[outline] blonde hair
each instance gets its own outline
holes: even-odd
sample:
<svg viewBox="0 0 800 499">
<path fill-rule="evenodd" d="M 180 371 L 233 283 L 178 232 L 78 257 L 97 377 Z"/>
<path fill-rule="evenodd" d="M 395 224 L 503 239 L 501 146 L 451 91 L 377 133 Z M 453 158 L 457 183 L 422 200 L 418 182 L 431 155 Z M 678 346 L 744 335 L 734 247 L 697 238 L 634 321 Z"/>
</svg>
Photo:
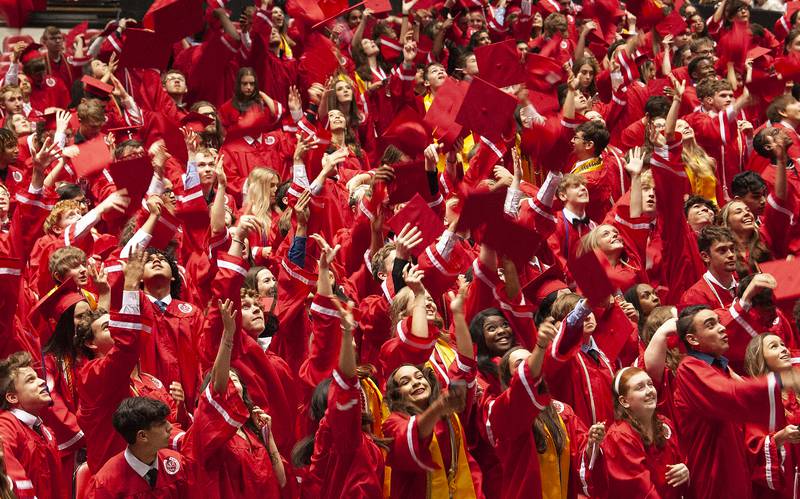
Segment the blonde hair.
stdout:
<svg viewBox="0 0 800 499">
<path fill-rule="evenodd" d="M 734 232 L 734 241 L 737 248 L 736 255 L 736 268 L 738 275 L 743 276 L 748 274 L 752 271 L 756 271 L 756 264 L 768 260 L 772 258 L 771 251 L 761 239 L 759 231 L 754 228 L 751 232 L 748 241 L 740 241 Z M 738 200 L 733 200 L 725 205 L 719 213 L 719 220 L 722 226 L 730 229 L 728 217 L 733 205 L 740 203 L 746 206 L 745 202 Z M 747 250 L 749 261 L 745 261 L 741 254 L 742 247 Z"/>
<path fill-rule="evenodd" d="M 618 230 L 613 225 L 605 224 L 601 224 L 592 229 L 585 235 L 584 235 L 580 241 L 579 253 L 582 254 L 599 248 L 600 231 L 604 228 L 612 228 Z"/>
<path fill-rule="evenodd" d="M 647 169 L 642 172 L 640 176 L 642 188 L 643 187 L 655 188 L 655 183 L 652 171 L 651 169 Z"/>
<path fill-rule="evenodd" d="M 684 141 L 681 155 L 681 159 L 684 165 L 690 169 L 696 178 L 711 178 L 715 177 L 716 164 L 714 159 L 708 155 L 704 149 L 697 143 L 695 138 L 693 137 Z"/>
<path fill-rule="evenodd" d="M 244 199 L 245 203 L 249 204 L 249 214 L 256 216 L 260 220 L 269 225 L 271 219 L 270 213 L 274 201 L 271 194 L 271 182 L 280 183 L 280 178 L 277 172 L 269 168 L 263 167 L 256 167 L 249 174 L 246 181 L 246 191 L 244 195 Z"/>
</svg>

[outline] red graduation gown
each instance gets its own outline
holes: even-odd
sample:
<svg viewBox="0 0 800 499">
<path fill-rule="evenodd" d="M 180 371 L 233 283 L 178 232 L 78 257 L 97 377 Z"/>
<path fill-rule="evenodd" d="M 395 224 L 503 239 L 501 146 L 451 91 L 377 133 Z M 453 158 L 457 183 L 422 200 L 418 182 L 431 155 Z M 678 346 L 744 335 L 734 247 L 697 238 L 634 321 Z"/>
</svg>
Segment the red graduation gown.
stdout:
<svg viewBox="0 0 800 499">
<path fill-rule="evenodd" d="M 51 430 L 41 425 L 41 435 L 21 421 L 9 411 L 3 411 L 0 415 L 0 435 L 5 455 L 6 472 L 13 482 L 13 488 L 18 497 L 31 497 L 35 496 L 41 499 L 56 499 L 62 497 L 60 472 L 61 470 L 56 441 Z"/>
<path fill-rule="evenodd" d="M 679 365 L 675 387 L 675 413 L 681 432 L 683 449 L 687 457 L 686 463 L 695 479 L 691 480 L 690 489 L 697 499 L 728 497 L 750 499 L 752 495 L 750 476 L 744 440 L 743 423 L 750 422 L 764 425 L 774 432 L 781 393 L 775 375 L 740 381 L 732 379 L 728 371 L 724 372 L 693 356 L 686 356 Z"/>
<path fill-rule="evenodd" d="M 125 459 L 124 451 L 113 456 L 93 477 L 89 484 L 89 489 L 86 494 L 87 499 L 187 499 L 192 497 L 189 489 L 190 483 L 186 460 L 181 454 L 167 449 L 163 449 L 157 452 L 158 470 L 155 488 L 151 488 L 145 479 L 138 474 Z"/>
</svg>

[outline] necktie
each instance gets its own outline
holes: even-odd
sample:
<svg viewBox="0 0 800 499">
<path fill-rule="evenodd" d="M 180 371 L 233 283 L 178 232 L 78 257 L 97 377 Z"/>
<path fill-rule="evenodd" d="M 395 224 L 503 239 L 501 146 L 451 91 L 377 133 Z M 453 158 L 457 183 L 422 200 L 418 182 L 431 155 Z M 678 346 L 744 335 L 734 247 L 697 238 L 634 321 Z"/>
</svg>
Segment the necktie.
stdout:
<svg viewBox="0 0 800 499">
<path fill-rule="evenodd" d="M 156 300 L 154 303 L 156 304 L 162 313 L 164 313 L 167 307 L 167 304 L 164 302 L 160 300 Z"/>
<path fill-rule="evenodd" d="M 37 421 L 32 427 L 33 430 L 40 435 L 43 436 L 42 426 L 42 422 L 41 421 Z"/>
<path fill-rule="evenodd" d="M 585 217 L 583 218 L 577 218 L 573 219 L 572 224 L 576 229 L 583 225 L 587 227 L 589 227 L 590 223 L 590 221 L 589 217 Z"/>
<path fill-rule="evenodd" d="M 144 477 L 150 486 L 151 488 L 155 488 L 157 477 L 157 470 L 154 468 L 148 471 L 145 475 L 145 477 Z"/>
<path fill-rule="evenodd" d="M 590 356 L 594 361 L 595 363 L 599 364 L 599 352 L 594 349 L 590 349 L 586 351 L 586 354 Z"/>
</svg>

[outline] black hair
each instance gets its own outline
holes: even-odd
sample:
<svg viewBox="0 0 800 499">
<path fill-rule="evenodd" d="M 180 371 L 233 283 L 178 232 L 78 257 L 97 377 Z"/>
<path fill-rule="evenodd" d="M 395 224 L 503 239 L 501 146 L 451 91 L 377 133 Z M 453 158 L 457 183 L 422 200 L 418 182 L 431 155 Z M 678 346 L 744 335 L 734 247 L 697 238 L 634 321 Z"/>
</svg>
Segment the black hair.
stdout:
<svg viewBox="0 0 800 499">
<path fill-rule="evenodd" d="M 649 119 L 660 118 L 664 118 L 666 117 L 671 106 L 671 101 L 664 96 L 660 95 L 655 95 L 648 98 L 645 105 L 645 114 L 651 118 Z"/>
<path fill-rule="evenodd" d="M 84 194 L 84 192 L 80 185 L 73 183 L 65 183 L 60 184 L 56 189 L 56 193 L 59 197 L 59 201 L 71 199 L 74 199 Z"/>
<path fill-rule="evenodd" d="M 687 69 L 690 76 L 694 78 L 693 74 L 694 74 L 698 66 L 702 61 L 706 61 L 713 64 L 713 60 L 709 57 L 705 56 L 701 56 L 694 59 L 687 64 Z"/>
<path fill-rule="evenodd" d="M 691 207 L 697 204 L 702 204 L 710 208 L 716 216 L 718 210 L 716 206 L 712 201 L 701 196 L 696 195 L 692 195 L 687 198 L 684 203 L 684 215 L 687 216 L 689 211 Z"/>
<path fill-rule="evenodd" d="M 581 124 L 575 129 L 575 133 L 579 132 L 583 132 L 584 136 L 584 141 L 590 141 L 594 143 L 594 153 L 597 157 L 604 151 L 610 140 L 610 135 L 608 130 L 604 125 L 594 121 L 588 121 Z"/>
<path fill-rule="evenodd" d="M 155 254 L 162 256 L 169 264 L 172 274 L 172 279 L 170 282 L 170 296 L 175 299 L 180 299 L 182 287 L 180 270 L 173 251 L 168 249 L 166 251 L 152 247 L 149 247 L 145 250 L 148 256 Z"/>
<path fill-rule="evenodd" d="M 677 331 L 680 338 L 687 348 L 691 347 L 686 339 L 687 335 L 694 332 L 694 328 L 693 321 L 696 314 L 704 310 L 712 310 L 708 305 L 691 305 L 686 307 L 680 312 L 677 323 Z"/>
<path fill-rule="evenodd" d="M 544 322 L 547 317 L 551 316 L 551 309 L 553 304 L 559 296 L 559 290 L 555 290 L 546 295 L 541 301 L 537 310 L 534 316 L 534 322 L 537 327 L 543 322 Z"/>
<path fill-rule="evenodd" d="M 754 307 L 768 307 L 774 305 L 774 295 L 772 290 L 768 288 L 765 288 L 758 291 L 751 299 L 751 305 Z M 741 299 L 745 291 L 752 281 L 756 274 L 749 274 L 742 278 L 741 278 L 737 286 L 736 296 Z"/>
<path fill-rule="evenodd" d="M 766 184 L 761 176 L 757 173 L 751 170 L 745 170 L 735 175 L 732 180 L 731 193 L 737 197 L 744 197 L 749 193 L 758 194 L 762 194 L 766 188 Z"/>
<path fill-rule="evenodd" d="M 493 360 L 495 356 L 489 349 L 486 343 L 483 329 L 486 319 L 490 317 L 505 317 L 501 310 L 494 308 L 487 308 L 477 313 L 470 322 L 469 329 L 472 341 L 476 349 L 476 362 L 479 371 L 488 376 L 498 378 L 498 373 L 497 366 Z M 515 340 L 512 347 L 516 344 Z"/>
<path fill-rule="evenodd" d="M 129 397 L 121 402 L 113 416 L 112 422 L 115 429 L 123 438 L 129 444 L 135 444 L 137 433 L 143 430 L 148 430 L 153 426 L 164 422 L 170 413 L 169 407 L 164 402 L 147 397 Z"/>
<path fill-rule="evenodd" d="M 320 382 L 314 389 L 308 408 L 307 415 L 309 419 L 313 422 L 313 427 L 317 427 L 324 416 L 327 409 L 328 394 L 332 378 L 328 377 Z M 294 446 L 291 453 L 291 461 L 298 468 L 310 465 L 315 445 L 316 432 L 313 432 L 297 442 Z"/>
</svg>

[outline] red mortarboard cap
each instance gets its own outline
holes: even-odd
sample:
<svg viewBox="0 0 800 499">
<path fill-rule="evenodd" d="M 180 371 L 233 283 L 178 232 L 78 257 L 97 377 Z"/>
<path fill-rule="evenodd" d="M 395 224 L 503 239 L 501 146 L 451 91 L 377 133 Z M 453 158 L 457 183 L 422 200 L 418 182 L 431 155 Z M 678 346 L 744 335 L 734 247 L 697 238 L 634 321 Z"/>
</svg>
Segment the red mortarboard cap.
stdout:
<svg viewBox="0 0 800 499">
<path fill-rule="evenodd" d="M 364 7 L 369 9 L 373 11 L 373 13 L 378 14 L 392 11 L 392 6 L 390 0 L 365 0 Z"/>
<path fill-rule="evenodd" d="M 309 179 L 314 179 L 322 170 L 321 160 L 331 142 L 332 135 L 330 131 L 324 128 L 319 127 L 315 129 L 315 135 L 319 141 L 318 147 L 307 153 L 308 161 L 306 166 L 307 168 L 307 174 Z"/>
<path fill-rule="evenodd" d="M 517 222 L 505 216 L 501 216 L 493 221 L 487 222 L 483 240 L 487 246 L 497 251 L 499 255 L 505 256 L 515 262 L 518 266 L 526 263 L 538 250 L 542 242 L 542 237 L 530 227 Z"/>
<path fill-rule="evenodd" d="M 34 307 L 31 314 L 33 317 L 37 314 L 46 321 L 51 320 L 57 322 L 65 311 L 78 302 L 86 300 L 86 298 L 79 290 L 73 279 L 68 279 L 41 299 Z"/>
<path fill-rule="evenodd" d="M 523 65 L 520 60 L 520 55 L 516 47 L 516 41 L 512 39 L 505 41 L 475 48 L 475 54 L 479 70 L 480 77 L 486 81 L 498 87 L 505 87 L 519 83 L 524 82 L 526 78 L 526 73 Z"/>
<path fill-rule="evenodd" d="M 148 68 L 165 69 L 168 65 L 171 54 L 171 42 L 153 31 L 145 29 L 126 28 L 124 32 L 124 38 L 121 56 L 120 57 L 120 66 L 130 68 Z"/>
<path fill-rule="evenodd" d="M 688 25 L 677 10 L 674 10 L 663 19 L 655 26 L 656 30 L 662 38 L 670 34 L 674 36 L 677 36 L 683 33 L 688 29 Z"/>
<path fill-rule="evenodd" d="M 170 43 L 177 41 L 186 36 L 193 35 L 202 29 L 204 19 L 202 5 L 202 0 L 155 0 L 143 17 L 143 27 L 155 31 L 165 42 Z"/>
<path fill-rule="evenodd" d="M 514 22 L 511 27 L 513 38 L 516 40 L 520 40 L 526 42 L 531 39 L 531 33 L 534 21 L 533 17 L 528 16 L 526 17 L 521 17 Z"/>
<path fill-rule="evenodd" d="M 795 80 L 800 79 L 800 57 L 789 55 L 788 56 L 777 58 L 774 63 L 774 67 L 777 72 L 780 73 L 784 80 Z"/>
<path fill-rule="evenodd" d="M 492 140 L 500 140 L 503 134 L 508 132 L 509 126 L 513 121 L 515 110 L 518 102 L 515 97 L 504 92 L 480 78 L 474 78 L 471 83 L 455 121 L 473 132 Z"/>
<path fill-rule="evenodd" d="M 498 220 L 504 216 L 503 207 L 506 195 L 506 189 L 499 189 L 491 190 L 480 188 L 469 192 L 465 195 L 456 229 L 458 232 L 478 227 L 485 223 L 490 223 L 494 220 Z"/>
<path fill-rule="evenodd" d="M 425 200 L 417 193 L 405 206 L 386 222 L 387 226 L 393 230 L 396 234 L 400 233 L 406 223 L 416 227 L 422 232 L 422 242 L 410 251 L 416 256 L 422 252 L 440 236 L 444 228 L 442 219 L 430 208 Z"/>
<path fill-rule="evenodd" d="M 84 75 L 81 80 L 84 84 L 84 88 L 85 92 L 102 99 L 108 99 L 111 95 L 114 89 L 114 87 L 97 79 L 87 75 Z"/>
<path fill-rule="evenodd" d="M 395 178 L 388 186 L 388 200 L 389 204 L 395 204 L 407 202 L 423 189 L 427 193 L 427 176 L 425 168 L 424 160 L 409 160 L 391 165 L 394 170 Z"/>
<path fill-rule="evenodd" d="M 111 154 L 102 134 L 78 145 L 79 152 L 78 156 L 72 159 L 72 165 L 79 177 L 88 178 L 97 173 L 109 165 L 112 161 Z"/>
<path fill-rule="evenodd" d="M 44 129 L 46 131 L 52 131 L 56 130 L 57 121 L 56 119 L 58 114 L 54 111 L 43 115 Z"/>
<path fill-rule="evenodd" d="M 526 61 L 525 68 L 528 75 L 526 86 L 530 89 L 551 93 L 554 87 L 561 82 L 566 80 L 566 76 L 561 65 L 554 59 L 536 54 L 526 54 Z"/>
<path fill-rule="evenodd" d="M 747 59 L 751 59 L 754 61 L 770 53 L 772 51 L 766 47 L 756 46 L 748 51 L 746 57 Z"/>
<path fill-rule="evenodd" d="M 615 290 L 605 270 L 594 251 L 586 251 L 583 254 L 572 259 L 568 263 L 568 267 L 580 290 L 582 295 L 589 299 L 589 301 L 595 304 L 601 303 L 611 295 L 613 295 Z"/>
<path fill-rule="evenodd" d="M 305 49 L 302 56 L 300 57 L 298 71 L 305 86 L 309 87 L 314 83 L 320 83 L 324 85 L 330 76 L 335 72 L 339 65 L 335 55 L 335 48 L 330 40 L 317 32 L 309 34 L 306 40 Z"/>
<path fill-rule="evenodd" d="M 88 29 L 88 21 L 83 21 L 75 26 L 66 34 L 64 43 L 66 48 L 71 49 L 75 39 L 80 35 L 86 33 Z"/>
<path fill-rule="evenodd" d="M 339 17 L 344 15 L 357 7 L 361 6 L 364 2 L 360 2 L 351 6 L 348 0 L 317 0 L 318 6 L 323 15 L 323 19 L 312 26 L 312 29 L 316 29 L 324 26 Z"/>
<path fill-rule="evenodd" d="M 787 304 L 793 305 L 800 296 L 800 261 L 775 260 L 773 261 L 765 262 L 759 265 L 761 272 L 771 274 L 776 280 L 778 285 L 773 291 L 773 293 L 776 303 L 780 305 Z"/>
<path fill-rule="evenodd" d="M 123 127 L 120 127 L 107 130 L 114 134 L 115 140 L 117 145 L 125 141 L 132 140 L 142 140 L 138 132 L 142 127 L 140 126 L 127 126 Z"/>
<path fill-rule="evenodd" d="M 325 19 L 325 15 L 316 0 L 287 0 L 286 5 L 287 14 L 293 19 L 297 19 L 312 25 L 321 22 Z"/>
<path fill-rule="evenodd" d="M 146 193 L 151 181 L 153 173 L 151 161 L 147 155 L 135 157 L 114 162 L 107 168 L 118 190 L 119 189 L 126 189 L 131 200 L 128 210 L 140 206 L 140 202 Z"/>
<path fill-rule="evenodd" d="M 23 64 L 35 59 L 44 57 L 40 50 L 43 46 L 37 43 L 31 43 L 26 46 L 21 53 L 19 60 Z"/>
<path fill-rule="evenodd" d="M 405 107 L 401 111 L 397 113 L 392 121 L 379 139 L 382 149 L 389 145 L 394 145 L 410 157 L 414 157 L 422 154 L 424 150 L 432 141 L 430 129 L 421 116 L 416 111 L 409 107 Z"/>
<path fill-rule="evenodd" d="M 425 121 L 433 130 L 434 137 L 439 141 L 444 143 L 445 147 L 450 148 L 461 133 L 463 128 L 455 121 L 469 87 L 468 83 L 448 77 L 443 84 L 437 91 L 432 103 L 425 116 Z"/>
<path fill-rule="evenodd" d="M 204 131 L 206 127 L 214 123 L 214 119 L 206 115 L 195 112 L 190 112 L 180 120 L 181 125 L 188 128 L 196 133 L 200 133 Z"/>
<path fill-rule="evenodd" d="M 786 84 L 788 80 L 779 78 L 775 75 L 769 73 L 755 67 L 752 72 L 752 77 L 751 82 L 746 86 L 753 96 L 758 96 L 766 102 L 770 102 L 776 97 L 785 93 Z"/>
</svg>

